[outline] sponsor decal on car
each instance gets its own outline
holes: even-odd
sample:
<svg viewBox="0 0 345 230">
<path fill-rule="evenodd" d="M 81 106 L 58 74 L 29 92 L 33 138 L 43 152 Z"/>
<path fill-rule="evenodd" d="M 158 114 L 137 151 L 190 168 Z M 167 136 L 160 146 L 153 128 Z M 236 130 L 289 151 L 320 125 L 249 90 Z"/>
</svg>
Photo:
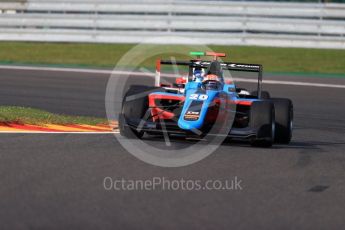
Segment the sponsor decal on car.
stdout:
<svg viewBox="0 0 345 230">
<path fill-rule="evenodd" d="M 229 67 L 236 68 L 253 68 L 257 69 L 261 67 L 257 65 L 238 64 L 232 63 L 233 64 L 228 64 Z"/>
<path fill-rule="evenodd" d="M 198 120 L 200 116 L 200 112 L 196 111 L 187 111 L 184 116 L 184 119 L 190 121 L 194 121 Z"/>
<path fill-rule="evenodd" d="M 189 97 L 189 99 L 194 100 L 199 100 L 203 101 L 208 99 L 208 95 L 204 94 L 191 94 Z"/>
</svg>

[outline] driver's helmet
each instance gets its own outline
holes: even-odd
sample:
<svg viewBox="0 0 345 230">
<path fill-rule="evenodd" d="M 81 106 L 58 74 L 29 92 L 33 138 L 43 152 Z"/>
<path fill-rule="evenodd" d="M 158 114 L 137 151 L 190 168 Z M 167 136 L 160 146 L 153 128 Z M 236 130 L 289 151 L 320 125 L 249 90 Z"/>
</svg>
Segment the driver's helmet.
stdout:
<svg viewBox="0 0 345 230">
<path fill-rule="evenodd" d="M 223 83 L 224 83 L 223 72 L 221 65 L 222 64 L 218 61 L 212 61 L 207 71 L 207 75 L 205 76 L 210 76 L 210 78 L 213 78 L 217 80 L 214 80 L 208 79 L 212 81 L 217 81 Z M 214 75 L 215 77 L 212 76 Z"/>
<path fill-rule="evenodd" d="M 214 74 L 209 74 L 204 77 L 202 82 L 203 86 L 204 89 L 209 90 L 218 90 L 220 89 L 222 85 L 222 81 L 221 77 L 218 76 Z"/>
<path fill-rule="evenodd" d="M 203 82 L 210 81 L 215 81 L 220 82 L 221 80 L 221 78 L 214 74 L 210 74 L 206 75 L 203 79 Z"/>
</svg>

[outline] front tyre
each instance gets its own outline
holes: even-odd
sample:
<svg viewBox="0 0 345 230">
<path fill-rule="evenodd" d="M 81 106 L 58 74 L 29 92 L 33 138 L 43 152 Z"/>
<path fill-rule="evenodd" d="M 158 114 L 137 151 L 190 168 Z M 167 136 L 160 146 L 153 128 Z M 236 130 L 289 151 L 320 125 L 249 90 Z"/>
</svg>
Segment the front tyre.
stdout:
<svg viewBox="0 0 345 230">
<path fill-rule="evenodd" d="M 135 128 L 131 128 L 126 122 L 125 118 L 123 114 L 120 114 L 119 117 L 119 127 L 120 135 L 130 139 L 141 139 L 143 137 L 144 133 L 145 132 L 139 131 L 138 132 Z"/>
<path fill-rule="evenodd" d="M 122 108 L 121 113 L 119 116 L 119 126 L 120 134 L 125 137 L 133 139 L 134 138 L 139 138 L 139 139 L 143 137 L 144 133 L 143 131 L 137 130 L 137 128 L 141 120 L 149 109 L 148 95 L 153 92 L 158 91 L 162 91 L 162 89 L 157 87 L 153 87 L 141 85 L 132 85 L 128 90 L 124 96 L 122 103 Z"/>
</svg>

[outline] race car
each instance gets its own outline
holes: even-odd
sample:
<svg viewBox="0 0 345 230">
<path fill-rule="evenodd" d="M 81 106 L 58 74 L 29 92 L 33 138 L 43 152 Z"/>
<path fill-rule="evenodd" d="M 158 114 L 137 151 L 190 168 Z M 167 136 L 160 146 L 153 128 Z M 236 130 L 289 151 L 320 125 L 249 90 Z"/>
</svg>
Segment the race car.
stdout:
<svg viewBox="0 0 345 230">
<path fill-rule="evenodd" d="M 197 57 L 188 61 L 157 60 L 156 65 L 155 86 L 134 85 L 130 86 L 123 99 L 121 112 L 119 116 L 119 124 L 120 134 L 128 138 L 143 138 L 144 134 L 149 135 L 173 135 L 204 138 L 210 136 L 225 135 L 225 140 L 237 139 L 248 140 L 252 146 L 269 147 L 274 143 L 287 144 L 291 142 L 293 126 L 293 104 L 291 100 L 286 98 L 271 98 L 267 91 L 262 91 L 262 65 L 254 64 L 246 64 L 220 61 L 220 57 L 226 57 L 225 53 L 205 52 L 191 52 L 190 54 Z M 223 71 L 238 71 L 246 73 L 258 73 L 257 90 L 250 92 L 243 88 L 238 88 L 233 80 L 225 80 Z M 172 65 L 185 66 L 188 70 L 188 76 L 177 78 L 175 83 L 171 85 L 161 84 L 161 65 Z M 201 60 L 205 56 L 212 56 L 213 60 Z"/>
</svg>

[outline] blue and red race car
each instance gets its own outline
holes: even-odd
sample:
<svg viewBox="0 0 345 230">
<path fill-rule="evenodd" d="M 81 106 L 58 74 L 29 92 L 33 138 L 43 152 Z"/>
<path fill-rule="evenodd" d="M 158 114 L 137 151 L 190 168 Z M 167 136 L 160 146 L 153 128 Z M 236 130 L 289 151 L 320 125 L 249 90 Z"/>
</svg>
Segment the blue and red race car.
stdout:
<svg viewBox="0 0 345 230">
<path fill-rule="evenodd" d="M 242 139 L 247 140 L 254 146 L 270 147 L 273 143 L 288 144 L 292 138 L 293 114 L 293 104 L 290 99 L 282 98 L 271 98 L 268 92 L 262 90 L 262 73 L 263 69 L 261 65 L 226 62 L 219 61 L 219 57 L 224 57 L 225 53 L 203 52 L 191 52 L 190 54 L 198 58 L 188 61 L 157 60 L 156 69 L 155 86 L 133 85 L 129 88 L 123 100 L 119 121 L 120 135 L 130 138 L 142 138 L 145 133 L 149 135 L 176 135 L 188 137 L 198 137 L 202 138 L 216 136 L 224 136 L 226 140 L 233 139 Z M 258 73 L 257 90 L 251 93 L 245 89 L 237 87 L 232 79 L 226 80 L 227 71 L 235 71 L 247 73 Z M 176 79 L 176 83 L 171 86 L 160 84 L 162 65 L 170 65 L 185 66 L 189 71 L 188 76 Z M 200 56 L 212 56 L 214 60 L 208 61 L 200 60 Z"/>
</svg>

